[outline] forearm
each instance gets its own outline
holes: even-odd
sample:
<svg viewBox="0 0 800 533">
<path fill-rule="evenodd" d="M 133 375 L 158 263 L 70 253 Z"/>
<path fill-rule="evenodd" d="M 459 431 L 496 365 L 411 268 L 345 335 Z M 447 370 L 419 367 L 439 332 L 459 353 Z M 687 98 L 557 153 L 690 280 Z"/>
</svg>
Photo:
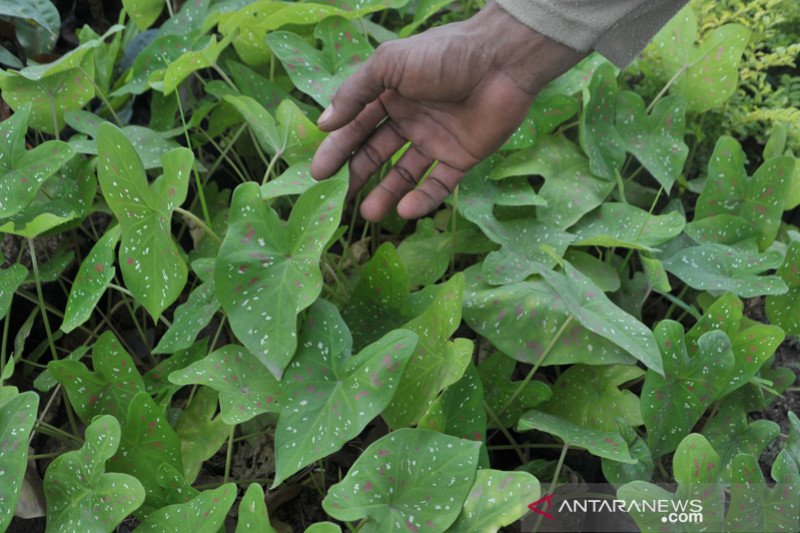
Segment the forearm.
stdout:
<svg viewBox="0 0 800 533">
<path fill-rule="evenodd" d="M 621 67 L 626 66 L 644 47 L 653 36 L 689 0 L 497 0 L 498 4 L 525 25 L 576 50 L 585 52 L 596 50 Z"/>
</svg>

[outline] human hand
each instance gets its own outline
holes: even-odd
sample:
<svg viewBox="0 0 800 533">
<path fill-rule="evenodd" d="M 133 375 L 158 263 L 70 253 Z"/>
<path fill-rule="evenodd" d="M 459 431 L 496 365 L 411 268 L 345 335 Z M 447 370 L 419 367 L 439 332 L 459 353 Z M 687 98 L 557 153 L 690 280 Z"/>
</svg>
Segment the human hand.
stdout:
<svg viewBox="0 0 800 533">
<path fill-rule="evenodd" d="M 420 217 L 430 212 L 450 194 L 467 171 L 502 145 L 520 124 L 541 87 L 574 65 L 584 55 L 544 36 L 522 24 L 491 1 L 482 11 L 466 21 L 435 28 L 413 37 L 384 43 L 362 67 L 342 84 L 318 123 L 321 129 L 332 132 L 319 147 L 312 162 L 311 171 L 315 179 L 328 178 L 349 159 L 351 197 L 396 152 L 410 140 L 411 146 L 361 204 L 361 214 L 367 220 L 380 221 L 396 206 L 399 216 L 409 219 Z M 428 177 L 418 185 L 421 178 L 434 162 L 438 162 Z"/>
</svg>

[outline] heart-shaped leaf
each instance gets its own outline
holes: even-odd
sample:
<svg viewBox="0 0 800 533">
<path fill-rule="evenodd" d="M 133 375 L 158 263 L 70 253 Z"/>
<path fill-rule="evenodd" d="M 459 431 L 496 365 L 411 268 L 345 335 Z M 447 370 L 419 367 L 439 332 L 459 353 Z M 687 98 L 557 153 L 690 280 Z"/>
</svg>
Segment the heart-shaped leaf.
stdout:
<svg viewBox="0 0 800 533">
<path fill-rule="evenodd" d="M 82 262 L 71 288 L 61 328 L 65 333 L 69 333 L 88 320 L 92 312 L 115 275 L 114 260 L 114 251 L 121 235 L 121 228 L 117 225 L 107 231 L 95 244 Z"/>
<path fill-rule="evenodd" d="M 495 533 L 501 528 L 512 524 L 528 513 L 528 505 L 540 498 L 540 482 L 532 475 L 526 472 L 509 472 L 487 469 L 477 470 L 473 487 L 464 503 L 461 513 L 456 521 L 448 531 L 456 532 L 465 531 Z"/>
<path fill-rule="evenodd" d="M 731 137 L 724 136 L 719 139 L 709 162 L 708 178 L 696 204 L 695 220 L 724 214 L 741 217 L 756 226 L 760 233 L 759 244 L 762 250 L 767 248 L 776 237 L 783 210 L 783 203 L 789 191 L 794 165 L 794 158 L 787 156 L 775 157 L 764 162 L 752 176 L 748 176 L 745 167 L 745 156 L 740 143 Z"/>
<path fill-rule="evenodd" d="M 262 487 L 256 483 L 251 483 L 247 489 L 240 503 L 239 507 L 237 520 L 236 533 L 242 533 L 254 531 L 262 533 L 277 533 L 270 523 L 264 497 L 264 493 Z"/>
<path fill-rule="evenodd" d="M 512 375 L 516 365 L 515 361 L 501 353 L 495 353 L 483 361 L 477 368 L 483 387 L 486 403 L 505 428 L 515 424 L 524 412 L 548 400 L 552 395 L 552 389 L 543 381 L 531 380 L 517 393 L 521 382 L 512 380 Z M 491 427 L 496 426 L 496 422 L 490 419 Z M 513 403 L 508 402 L 514 397 Z"/>
<path fill-rule="evenodd" d="M 197 533 L 217 533 L 224 523 L 226 517 L 236 498 L 237 489 L 235 483 L 227 483 L 216 489 L 202 492 L 187 502 L 170 505 L 157 510 L 148 516 L 135 531 L 139 533 L 168 533 L 176 531 L 191 531 Z"/>
<path fill-rule="evenodd" d="M 601 431 L 612 432 L 617 430 L 619 420 L 629 426 L 639 426 L 643 424 L 642 417 L 639 406 L 639 398 L 629 390 L 621 390 L 617 387 L 644 375 L 644 371 L 635 366 L 610 365 L 606 366 L 593 366 L 573 365 L 560 375 L 552 387 L 552 396 L 537 409 L 570 421 L 580 426 L 593 428 Z"/>
<path fill-rule="evenodd" d="M 145 495 L 142 485 L 134 476 L 118 473 L 105 473 L 105 464 L 117 451 L 120 440 L 120 425 L 113 416 L 100 416 L 85 431 L 85 442 L 80 450 L 63 453 L 52 461 L 45 474 L 44 489 L 47 505 L 47 532 L 69 531 L 98 532 L 113 531 L 126 517 L 143 503 Z"/>
<path fill-rule="evenodd" d="M 0 8 L 0 15 L 7 17 L 25 20 L 26 21 L 32 21 L 41 26 L 50 33 L 55 34 L 59 33 L 60 27 L 52 25 L 50 20 L 44 14 L 38 5 L 34 1 L 33 3 L 25 0 L 6 0 Z"/>
<path fill-rule="evenodd" d="M 728 378 L 734 366 L 734 358 L 728 336 L 722 331 L 707 332 L 697 340 L 698 351 L 689 358 L 683 328 L 679 323 L 666 320 L 656 326 L 655 335 L 662 352 L 664 364 L 664 376 L 652 371 L 647 372 L 641 394 L 641 410 L 648 436 L 648 444 L 655 459 L 674 450 L 684 435 L 691 430 L 709 406 L 720 396 L 728 382 Z"/>
<path fill-rule="evenodd" d="M 584 91 L 584 108 L 580 118 L 579 140 L 582 148 L 589 158 L 591 171 L 594 175 L 611 181 L 615 179 L 625 161 L 625 147 L 622 139 L 615 125 L 617 94 L 618 90 L 615 69 L 609 64 L 603 64 L 596 69 L 589 85 Z"/>
<path fill-rule="evenodd" d="M 782 328 L 788 336 L 800 336 L 800 271 L 800 241 L 795 240 L 790 243 L 783 263 L 776 271 L 776 275 L 782 279 L 789 289 L 785 294 L 767 296 L 765 306 L 766 312 L 770 322 Z"/>
<path fill-rule="evenodd" d="M 253 183 L 242 184 L 234 191 L 228 230 L 219 252 L 215 270 L 215 285 L 218 298 L 237 337 L 277 378 L 281 377 L 296 348 L 297 315 L 317 298 L 322 288 L 322 276 L 319 268 L 320 258 L 326 244 L 338 226 L 347 185 L 342 174 L 320 183 L 305 192 L 296 203 L 287 222 L 283 222 L 276 213 L 261 200 L 259 186 Z"/>
<path fill-rule="evenodd" d="M 161 464 L 165 463 L 177 471 L 182 472 L 181 446 L 176 434 L 165 417 L 164 410 L 156 405 L 147 393 L 142 392 L 135 395 L 127 407 L 127 415 L 123 426 L 119 450 L 109 463 L 109 471 L 125 473 L 136 477 L 144 487 L 146 496 L 143 510 L 147 512 L 157 509 L 168 503 L 169 496 L 159 481 L 158 471 Z"/>
<path fill-rule="evenodd" d="M 280 384 L 270 372 L 262 365 L 258 359 L 243 347 L 236 345 L 227 345 L 211 353 L 204 358 L 181 370 L 173 372 L 169 375 L 170 382 L 180 385 L 203 384 L 219 392 L 221 418 L 226 424 L 233 425 L 247 421 L 259 414 L 267 412 L 278 412 L 278 404 L 280 397 Z"/>
<path fill-rule="evenodd" d="M 315 37 L 322 42 L 322 51 L 315 49 L 302 38 L 294 33 L 279 31 L 268 34 L 266 39 L 271 50 L 283 65 L 296 88 L 311 97 L 324 108 L 330 105 L 333 95 L 343 81 L 353 73 L 374 52 L 372 47 L 359 29 L 345 19 L 337 16 L 327 18 L 318 24 L 314 31 Z"/>
<path fill-rule="evenodd" d="M 213 279 L 196 287 L 189 295 L 187 301 L 176 308 L 172 324 L 153 350 L 153 353 L 162 354 L 172 353 L 189 348 L 194 343 L 197 336 L 211 321 L 220 306 L 215 294 Z"/>
<path fill-rule="evenodd" d="M 99 127 L 98 148 L 98 177 L 105 199 L 120 224 L 122 233 L 119 257 L 123 278 L 128 289 L 155 319 L 178 298 L 187 280 L 188 272 L 179 248 L 171 236 L 171 219 L 173 210 L 184 202 L 187 193 L 189 173 L 194 163 L 194 155 L 187 148 L 177 148 L 166 153 L 163 158 L 164 175 L 151 184 L 148 183 L 142 163 L 134 147 L 122 131 L 108 122 Z"/>
<path fill-rule="evenodd" d="M 686 104 L 683 98 L 677 95 L 664 98 L 657 103 L 651 113 L 647 115 L 643 98 L 632 91 L 621 91 L 618 96 L 616 104 L 616 128 L 620 135 L 624 149 L 634 155 L 646 170 L 650 172 L 667 193 L 682 170 L 689 151 L 684 141 Z"/>
<path fill-rule="evenodd" d="M 720 106 L 733 94 L 738 84 L 738 74 L 740 59 L 750 38 L 750 31 L 740 24 L 725 24 L 706 33 L 700 43 L 696 44 L 698 37 L 698 29 L 697 18 L 691 6 L 686 6 L 655 36 L 649 49 L 652 55 L 656 57 L 664 70 L 663 79 L 677 78 L 671 89 L 685 97 L 688 111 L 706 111 Z"/>
<path fill-rule="evenodd" d="M 2 445 L 0 449 L 0 530 L 7 528 L 13 516 L 22 492 L 23 479 L 27 468 L 29 447 L 28 442 L 36 417 L 39 401 L 37 392 L 29 391 L 17 395 L 0 404 L 0 441 Z"/>
<path fill-rule="evenodd" d="M 200 386 L 192 398 L 190 402 L 180 415 L 174 427 L 175 433 L 180 441 L 180 446 L 183 469 L 183 474 L 187 482 L 193 483 L 197 477 L 203 463 L 214 455 L 220 448 L 230 433 L 230 428 L 219 416 L 213 416 L 217 413 L 218 396 L 217 392 L 210 388 Z"/>
<path fill-rule="evenodd" d="M 581 219 L 570 231 L 577 235 L 574 244 L 580 246 L 622 247 L 650 251 L 678 236 L 685 227 L 685 219 L 681 214 L 675 211 L 662 215 L 653 215 L 632 205 L 620 203 L 604 203 L 601 207 Z"/>
<path fill-rule="evenodd" d="M 634 481 L 619 488 L 616 497 L 627 502 L 628 512 L 642 531 L 663 531 L 672 532 L 685 531 L 686 524 L 674 522 L 666 523 L 662 509 L 639 505 L 632 505 L 631 502 L 655 501 L 666 500 L 669 511 L 682 512 L 682 508 L 689 512 L 702 512 L 702 527 L 710 531 L 724 531 L 725 486 L 717 481 L 719 470 L 719 456 L 704 437 L 698 434 L 690 434 L 681 441 L 673 458 L 673 469 L 674 477 L 677 482 L 677 491 L 672 493 L 659 486 L 643 481 Z M 693 500 L 697 501 L 692 505 Z"/>
<path fill-rule="evenodd" d="M 664 373 L 660 354 L 652 332 L 644 325 L 612 303 L 592 281 L 569 264 L 565 263 L 563 273 L 552 271 L 542 271 L 541 275 L 562 299 L 566 308 L 581 325 L 619 346 L 648 367 L 658 373 Z"/>
<path fill-rule="evenodd" d="M 540 278 L 533 278 L 519 283 L 493 287 L 483 282 L 482 265 L 476 265 L 467 269 L 463 308 L 465 322 L 475 331 L 487 339 L 506 355 L 518 361 L 533 364 L 543 357 L 542 365 L 578 363 L 596 365 L 621 363 L 630 364 L 634 359 L 615 343 L 588 329 L 574 320 L 564 326 L 571 314 L 553 287 Z M 545 352 L 546 346 L 551 346 L 549 351 Z M 558 334 L 563 325 L 564 331 Z"/>
<path fill-rule="evenodd" d="M 136 394 L 144 391 L 143 381 L 131 357 L 122 347 L 112 332 L 106 331 L 97 340 L 92 349 L 92 364 L 95 372 L 90 371 L 82 362 L 75 360 L 67 360 L 51 361 L 48 365 L 49 370 L 66 391 L 72 406 L 81 420 L 88 424 L 97 415 L 109 414 L 124 420 L 128 411 L 128 407 Z"/>
<path fill-rule="evenodd" d="M 595 456 L 611 459 L 618 462 L 634 464 L 638 461 L 631 456 L 626 442 L 618 432 L 604 432 L 577 425 L 567 420 L 550 414 L 535 410 L 531 410 L 522 415 L 517 424 L 517 431 L 537 430 L 548 433 L 561 439 L 567 445 L 581 447 L 586 449 Z"/>
<path fill-rule="evenodd" d="M 743 252 L 737 249 L 718 244 L 704 244 L 684 249 L 663 260 L 665 269 L 679 278 L 691 287 L 700 290 L 730 292 L 746 298 L 764 295 L 777 295 L 786 293 L 788 288 L 781 278 L 773 275 L 760 275 L 765 271 L 776 268 L 782 263 L 782 254 L 776 250 L 770 250 L 762 254 L 754 252 Z"/>
<path fill-rule="evenodd" d="M 785 451 L 781 451 L 772 466 L 771 474 L 776 483 L 773 487 L 766 483 L 756 456 L 742 453 L 733 458 L 729 508 L 726 518 L 727 530 L 735 532 L 764 531 L 797 531 L 800 527 L 800 515 L 797 511 L 797 496 L 800 491 L 800 474 L 797 466 Z"/>
<path fill-rule="evenodd" d="M 354 463 L 343 480 L 331 487 L 322 503 L 325 511 L 334 518 L 344 521 L 367 519 L 361 530 L 366 532 L 419 530 L 444 531 L 455 521 L 474 482 L 480 444 L 474 441 L 460 439 L 429 430 L 415 429 L 400 429 L 387 435 L 368 446 Z M 447 487 L 446 491 L 437 488 Z"/>
<path fill-rule="evenodd" d="M 780 428 L 778 424 L 772 421 L 763 419 L 754 421 L 750 423 L 740 401 L 734 397 L 727 397 L 717 412 L 703 428 L 703 434 L 714 448 L 720 455 L 720 470 L 722 479 L 734 481 L 731 477 L 731 466 L 737 454 L 748 454 L 758 458 L 778 436 L 780 432 Z"/>
<path fill-rule="evenodd" d="M 73 149 L 61 141 L 46 141 L 29 150 L 25 150 L 25 138 L 31 113 L 31 104 L 24 104 L 10 117 L 0 124 L 0 219 L 15 215 L 21 211 L 33 200 L 43 183 L 60 169 L 75 153 Z M 4 91 L 4 98 L 9 98 Z"/>
<path fill-rule="evenodd" d="M 282 382 L 282 404 L 275 435 L 276 470 L 273 486 L 277 485 L 302 468 L 339 450 L 345 443 L 358 435 L 368 423 L 385 409 L 394 395 L 407 364 L 417 344 L 417 335 L 407 330 L 394 330 L 351 357 L 352 340 L 346 325 L 334 305 L 319 299 L 309 310 L 299 341 L 299 348 Z"/>
<path fill-rule="evenodd" d="M 10 267 L 6 268 L 0 269 L 0 319 L 5 318 L 11 306 L 11 303 L 15 293 L 25 280 L 28 274 L 28 270 L 22 265 L 18 263 L 13 263 Z"/>
</svg>

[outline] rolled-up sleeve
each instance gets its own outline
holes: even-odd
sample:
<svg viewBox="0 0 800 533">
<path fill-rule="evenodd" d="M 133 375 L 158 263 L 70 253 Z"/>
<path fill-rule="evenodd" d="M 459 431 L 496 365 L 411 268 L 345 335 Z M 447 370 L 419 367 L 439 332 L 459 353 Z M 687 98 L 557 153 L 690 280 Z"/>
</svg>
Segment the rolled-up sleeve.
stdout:
<svg viewBox="0 0 800 533">
<path fill-rule="evenodd" d="M 596 50 L 622 69 L 629 64 L 653 37 L 689 0 L 496 0 L 499 5 L 520 21 L 543 35 L 579 51 Z"/>
</svg>

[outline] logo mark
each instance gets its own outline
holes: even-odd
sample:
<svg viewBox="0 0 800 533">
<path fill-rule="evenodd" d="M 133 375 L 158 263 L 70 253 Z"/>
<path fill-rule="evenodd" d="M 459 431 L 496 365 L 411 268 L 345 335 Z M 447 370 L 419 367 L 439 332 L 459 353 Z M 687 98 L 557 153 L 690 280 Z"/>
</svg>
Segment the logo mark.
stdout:
<svg viewBox="0 0 800 533">
<path fill-rule="evenodd" d="M 551 520 L 555 520 L 554 516 L 547 512 L 552 505 L 554 494 L 551 493 L 528 505 L 528 508 L 535 513 L 545 517 Z M 545 509 L 543 510 L 537 507 L 542 503 L 546 503 Z"/>
</svg>

